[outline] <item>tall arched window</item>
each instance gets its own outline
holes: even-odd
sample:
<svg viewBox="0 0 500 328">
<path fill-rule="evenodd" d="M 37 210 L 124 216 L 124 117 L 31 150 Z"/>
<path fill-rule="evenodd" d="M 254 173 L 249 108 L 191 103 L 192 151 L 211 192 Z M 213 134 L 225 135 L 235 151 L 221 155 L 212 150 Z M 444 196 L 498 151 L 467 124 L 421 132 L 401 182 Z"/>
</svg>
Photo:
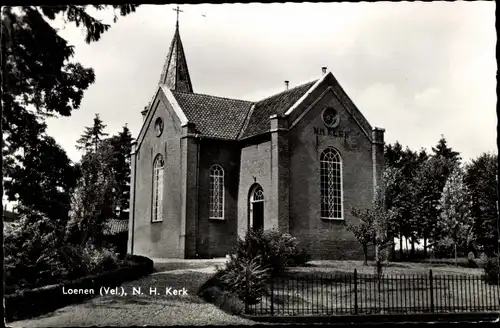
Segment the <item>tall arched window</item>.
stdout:
<svg viewBox="0 0 500 328">
<path fill-rule="evenodd" d="M 163 207 L 163 192 L 164 170 L 164 159 L 162 155 L 158 154 L 155 158 L 153 168 L 153 201 L 152 222 L 159 222 L 163 220 L 163 215 L 162 211 Z"/>
<path fill-rule="evenodd" d="M 210 212 L 209 217 L 212 219 L 224 219 L 224 170 L 220 165 L 216 164 L 211 167 L 210 172 L 210 191 L 209 210 Z"/>
<path fill-rule="evenodd" d="M 343 219 L 342 202 L 342 161 L 339 152 L 333 148 L 327 148 L 321 153 L 320 160 L 320 177 L 321 199 L 321 217 L 327 219 Z"/>
</svg>

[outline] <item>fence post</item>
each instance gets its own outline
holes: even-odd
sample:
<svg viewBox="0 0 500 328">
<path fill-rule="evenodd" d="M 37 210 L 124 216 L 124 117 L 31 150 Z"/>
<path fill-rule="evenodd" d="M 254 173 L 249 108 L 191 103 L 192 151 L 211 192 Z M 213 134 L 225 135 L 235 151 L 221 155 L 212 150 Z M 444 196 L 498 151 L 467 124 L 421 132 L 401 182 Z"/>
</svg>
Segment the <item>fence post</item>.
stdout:
<svg viewBox="0 0 500 328">
<path fill-rule="evenodd" d="M 359 314 L 358 313 L 358 303 L 357 286 L 357 270 L 355 267 L 354 272 L 354 290 L 355 302 L 354 307 L 355 315 Z"/>
<path fill-rule="evenodd" d="M 271 305 L 270 303 L 271 309 L 271 315 L 274 315 L 274 284 L 274 279 L 275 278 L 271 277 L 271 294 L 270 299 Z"/>
<path fill-rule="evenodd" d="M 431 312 L 434 312 L 434 293 L 433 282 L 433 278 L 432 269 L 429 270 L 430 286 L 430 296 L 431 308 Z"/>
</svg>

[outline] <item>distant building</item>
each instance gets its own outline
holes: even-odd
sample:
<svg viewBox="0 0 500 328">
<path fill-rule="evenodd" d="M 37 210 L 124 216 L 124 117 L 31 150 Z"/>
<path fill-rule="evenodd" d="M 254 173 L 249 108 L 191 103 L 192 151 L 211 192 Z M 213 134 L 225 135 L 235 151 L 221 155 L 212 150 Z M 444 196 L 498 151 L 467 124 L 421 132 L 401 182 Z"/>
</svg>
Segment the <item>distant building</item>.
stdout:
<svg viewBox="0 0 500 328">
<path fill-rule="evenodd" d="M 346 223 L 356 221 L 349 209 L 353 207 L 364 208 L 371 206 L 375 187 L 380 179 L 383 168 L 384 130 L 372 127 L 344 91 L 331 72 L 324 70 L 318 79 L 290 88 L 287 83 L 284 91 L 257 102 L 252 102 L 194 93 L 181 39 L 177 26 L 154 98 L 143 112 L 143 125 L 137 138 L 132 157 L 131 204 L 129 225 L 128 252 L 154 257 L 195 258 L 223 257 L 230 252 L 239 236 L 243 236 L 248 229 L 269 228 L 275 227 L 298 238 L 301 244 L 317 259 L 359 259 L 363 257 L 362 249 L 351 232 L 347 230 Z"/>
</svg>

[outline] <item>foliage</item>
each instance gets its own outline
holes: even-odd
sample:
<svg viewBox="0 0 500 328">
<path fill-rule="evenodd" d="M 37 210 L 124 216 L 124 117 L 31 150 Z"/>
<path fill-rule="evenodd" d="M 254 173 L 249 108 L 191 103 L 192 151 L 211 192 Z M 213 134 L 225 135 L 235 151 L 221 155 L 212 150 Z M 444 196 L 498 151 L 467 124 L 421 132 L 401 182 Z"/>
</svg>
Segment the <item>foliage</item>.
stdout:
<svg viewBox="0 0 500 328">
<path fill-rule="evenodd" d="M 488 258 L 484 264 L 484 278 L 485 280 L 488 284 L 497 285 L 499 284 L 499 268 L 498 257 L 495 253 L 495 256 L 491 257 L 488 257 Z"/>
<path fill-rule="evenodd" d="M 116 183 L 114 178 L 106 164 L 110 155 L 109 149 L 102 147 L 96 154 L 86 154 L 82 160 L 82 177 L 72 197 L 72 205 L 67 230 L 68 241 L 74 243 L 83 245 L 90 241 L 98 245 L 102 244 L 104 224 L 105 220 L 113 218 L 115 214 L 116 203 L 113 197 L 113 193 Z"/>
<path fill-rule="evenodd" d="M 472 160 L 466 167 L 465 182 L 471 193 L 472 199 L 471 215 L 475 218 L 474 227 L 475 243 L 475 248 L 481 252 L 485 252 L 490 256 L 496 251 L 496 247 L 498 236 L 497 223 L 497 210 L 496 206 L 497 196 L 497 184 L 496 177 L 498 170 L 498 154 L 484 153 Z"/>
<path fill-rule="evenodd" d="M 370 208 L 366 209 L 362 209 L 352 208 L 351 211 L 354 217 L 358 219 L 359 223 L 355 224 L 351 223 L 347 223 L 347 229 L 353 233 L 355 237 L 362 246 L 365 257 L 364 264 L 367 265 L 368 255 L 368 245 L 375 245 L 375 251 L 376 261 L 378 262 L 380 253 L 392 244 L 390 228 L 398 214 L 395 208 L 387 209 L 386 200 L 386 192 L 394 189 L 395 182 L 399 174 L 397 169 L 389 168 L 384 171 L 380 184 L 376 187 L 374 199 Z"/>
<path fill-rule="evenodd" d="M 473 239 L 473 219 L 470 212 L 471 204 L 471 196 L 464 182 L 464 174 L 462 169 L 457 166 L 448 179 L 442 193 L 442 196 L 439 202 L 440 215 L 439 226 L 440 230 L 445 237 L 438 242 L 444 241 L 448 244 L 453 244 L 455 251 L 455 259 L 457 259 L 457 249 L 468 249 Z"/>
<path fill-rule="evenodd" d="M 299 244 L 296 238 L 287 233 L 282 233 L 275 229 L 267 230 L 248 230 L 244 238 L 239 238 L 234 250 L 234 254 L 237 258 L 244 259 L 248 259 L 259 258 L 260 263 L 263 267 L 268 268 L 273 275 L 280 274 L 286 267 L 306 264 L 303 261 L 310 259 L 307 253 L 304 249 L 299 249 Z"/>
<path fill-rule="evenodd" d="M 53 140 L 45 135 L 47 117 L 68 116 L 79 107 L 85 90 L 94 82 L 95 78 L 93 70 L 71 60 L 74 55 L 74 49 L 66 40 L 59 36 L 57 30 L 49 24 L 56 19 L 62 17 L 66 24 L 74 24 L 82 27 L 86 34 L 85 39 L 87 43 L 100 40 L 101 35 L 111 26 L 103 23 L 89 14 L 88 9 L 96 11 L 112 8 L 115 12 L 115 22 L 119 13 L 122 17 L 135 11 L 136 5 L 115 5 L 111 6 L 97 5 L 59 5 L 47 6 L 2 7 L 1 45 L 2 53 L 2 96 L 2 122 L 4 143 L 2 149 L 4 169 L 6 180 L 6 193 L 10 201 L 17 200 L 21 204 L 43 212 L 52 218 L 68 208 L 68 196 L 76 178 L 73 169 L 64 153 Z M 52 164 L 53 172 L 49 170 Z"/>
<path fill-rule="evenodd" d="M 82 150 L 87 154 L 93 152 L 97 152 L 99 147 L 101 144 L 105 136 L 109 135 L 103 131 L 106 127 L 100 118 L 97 112 L 93 120 L 93 125 L 89 127 L 85 127 L 85 131 L 77 141 L 77 149 Z"/>
<path fill-rule="evenodd" d="M 385 194 L 385 202 L 388 210 L 392 211 L 394 215 L 389 225 L 388 234 L 391 236 L 398 236 L 400 241 L 400 249 L 402 245 L 402 237 L 413 241 L 418 238 L 420 225 L 415 214 L 415 210 L 417 199 L 415 196 L 417 188 L 416 189 L 415 177 L 423 164 L 428 160 L 428 154 L 423 149 L 418 153 L 411 150 L 407 147 L 404 150 L 401 144 L 397 142 L 393 145 L 390 144 L 385 146 L 385 154 L 386 170 L 392 170 L 392 178 L 390 186 L 387 187 Z"/>
<path fill-rule="evenodd" d="M 359 224 L 348 223 L 347 229 L 353 233 L 355 237 L 362 246 L 364 255 L 364 265 L 367 265 L 368 259 L 368 246 L 374 243 L 375 237 L 374 217 L 372 209 L 366 209 L 362 210 L 358 209 L 352 209 L 352 215 L 359 220 Z"/>
<path fill-rule="evenodd" d="M 98 248 L 90 244 L 80 245 L 69 244 L 64 241 L 64 227 L 56 221 L 51 220 L 40 213 L 33 212 L 29 214 L 23 214 L 13 229 L 5 233 L 5 270 L 6 292 L 10 293 L 20 289 L 37 287 L 57 283 L 63 280 L 69 280 L 81 277 L 88 274 L 97 273 L 114 268 L 118 265 L 118 259 L 113 251 L 102 248 Z"/>
<path fill-rule="evenodd" d="M 243 258 L 232 254 L 221 276 L 222 281 L 228 286 L 230 291 L 238 296 L 243 300 L 249 304 L 257 303 L 260 298 L 266 291 L 266 286 L 269 276 L 269 269 L 262 265 L 263 259 L 259 256 L 252 258 Z"/>
<path fill-rule="evenodd" d="M 18 199 L 20 204 L 25 208 L 43 213 L 49 218 L 53 220 L 61 220 L 66 223 L 70 206 L 70 196 L 76 185 L 79 173 L 78 166 L 73 165 L 63 149 L 56 143 L 54 139 L 46 135 L 42 135 L 24 148 L 24 156 L 19 156 L 17 160 L 5 166 L 5 175 L 10 178 L 5 182 L 6 194 L 10 200 Z"/>
<path fill-rule="evenodd" d="M 130 183 L 131 165 L 130 158 L 131 160 L 132 143 L 133 139 L 127 125 L 124 125 L 122 131 L 108 139 L 104 140 L 110 144 L 113 154 L 110 158 L 111 160 L 109 164 L 110 169 L 115 178 L 116 184 L 114 191 L 114 199 L 116 200 L 118 211 L 118 216 L 121 217 L 124 212 L 129 209 L 130 191 Z"/>
</svg>

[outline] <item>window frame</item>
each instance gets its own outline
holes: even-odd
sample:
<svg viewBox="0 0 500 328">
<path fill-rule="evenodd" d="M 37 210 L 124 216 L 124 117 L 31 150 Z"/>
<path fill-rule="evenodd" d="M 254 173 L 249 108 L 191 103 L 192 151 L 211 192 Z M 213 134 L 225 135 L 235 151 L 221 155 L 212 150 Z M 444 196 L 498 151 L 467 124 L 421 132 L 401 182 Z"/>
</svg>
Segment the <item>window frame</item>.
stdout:
<svg viewBox="0 0 500 328">
<path fill-rule="evenodd" d="M 152 192 L 152 200 L 151 223 L 163 222 L 163 214 L 164 192 L 165 166 L 165 160 L 163 154 L 157 154 L 154 159 L 153 163 Z M 162 165 L 157 167 L 157 163 L 162 160 Z"/>
<path fill-rule="evenodd" d="M 209 207 L 209 220 L 225 220 L 225 172 L 223 167 L 219 164 L 214 164 L 210 167 L 209 174 L 209 203 L 208 201 Z M 214 204 L 215 206 L 213 192 L 217 180 L 219 190 L 222 195 L 218 198 L 218 202 L 220 200 L 219 208 L 218 208 L 221 214 L 220 216 L 213 216 L 214 212 Z"/>
<path fill-rule="evenodd" d="M 343 164 L 342 157 L 340 153 L 336 148 L 332 147 L 326 147 L 320 154 L 319 158 L 320 166 L 319 172 L 320 178 L 319 184 L 320 190 L 320 216 L 322 220 L 344 221 L 344 202 L 343 173 Z M 326 188 L 327 195 L 323 195 L 324 190 L 323 186 L 324 172 L 325 168 L 323 163 L 329 163 L 325 165 L 335 165 L 333 169 L 337 168 L 339 172 L 338 177 L 339 189 L 340 195 L 337 197 L 335 197 L 336 189 L 330 192 L 330 188 Z M 332 197 L 339 199 L 339 205 L 340 209 L 338 211 L 334 210 L 327 209 L 329 215 L 324 217 L 323 202 L 324 197 L 329 197 L 331 193 L 335 196 Z M 324 159 L 328 151 L 333 153 L 333 160 Z M 340 216 L 339 217 L 331 216 L 332 213 L 339 212 Z M 327 175 L 329 175 L 331 168 L 327 166 Z M 327 207 L 329 207 L 331 203 L 326 203 Z"/>
</svg>

